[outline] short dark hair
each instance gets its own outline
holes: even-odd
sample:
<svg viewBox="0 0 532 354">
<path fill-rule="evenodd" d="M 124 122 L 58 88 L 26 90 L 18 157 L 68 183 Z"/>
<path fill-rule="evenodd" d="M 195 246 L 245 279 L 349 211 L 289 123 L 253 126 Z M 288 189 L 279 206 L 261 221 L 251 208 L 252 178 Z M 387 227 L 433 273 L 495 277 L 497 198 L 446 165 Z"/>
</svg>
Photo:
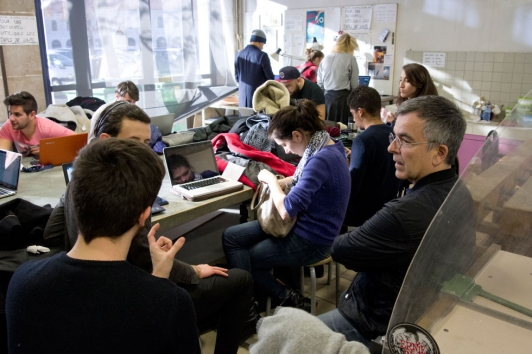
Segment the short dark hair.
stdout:
<svg viewBox="0 0 532 354">
<path fill-rule="evenodd" d="M 315 103 L 309 100 L 303 99 L 295 106 L 288 106 L 281 109 L 272 116 L 268 131 L 268 137 L 286 140 L 286 139 L 291 140 L 293 131 L 306 132 L 310 133 L 311 135 L 318 131 L 325 130 L 325 123 L 320 119 L 318 110 Z"/>
<path fill-rule="evenodd" d="M 411 85 L 417 88 L 415 93 L 415 97 L 431 95 L 438 95 L 437 89 L 429 73 L 426 68 L 422 65 L 415 63 L 404 65 L 402 69 L 405 71 L 406 78 Z M 401 104 L 408 99 L 404 97 L 399 97 L 397 100 L 397 106 L 402 105 Z"/>
<path fill-rule="evenodd" d="M 102 236 L 116 238 L 120 236 L 133 227 L 141 214 L 147 207 L 152 205 L 160 189 L 165 173 L 164 165 L 160 158 L 145 144 L 129 139 L 119 139 L 111 138 L 107 139 L 96 140 L 81 150 L 74 163 L 74 168 L 69 186 L 78 227 L 80 232 L 86 243 L 90 243 L 94 238 Z"/>
<path fill-rule="evenodd" d="M 8 96 L 4 99 L 3 103 L 7 106 L 22 106 L 24 113 L 29 114 L 33 111 L 37 112 L 38 108 L 37 102 L 32 94 L 25 91 L 21 91 Z"/>
<path fill-rule="evenodd" d="M 448 146 L 448 153 L 446 161 L 449 165 L 453 165 L 459 149 L 465 134 L 466 127 L 466 123 L 459 108 L 453 103 L 444 97 L 438 96 L 421 96 L 406 101 L 398 108 L 397 117 L 411 113 L 416 113 L 417 117 L 424 121 L 423 132 L 425 138 L 430 144 L 427 145 L 427 149 L 431 149 L 437 144 L 442 144 Z"/>
<path fill-rule="evenodd" d="M 358 86 L 350 92 L 347 102 L 350 109 L 356 110 L 359 108 L 363 108 L 371 117 L 379 116 L 382 103 L 381 102 L 381 98 L 378 92 L 374 88 L 367 86 Z"/>
<path fill-rule="evenodd" d="M 95 116 L 91 119 L 97 119 L 93 132 L 95 137 L 99 137 L 102 133 L 106 133 L 112 137 L 116 137 L 120 132 L 123 120 L 127 119 L 135 121 L 140 121 L 148 124 L 152 123 L 149 117 L 141 108 L 124 101 L 118 101 L 110 104 L 103 110 L 99 116 Z"/>
<path fill-rule="evenodd" d="M 131 81 L 127 80 L 129 81 L 125 81 L 118 84 L 114 92 L 118 94 L 122 97 L 123 97 L 128 93 L 132 100 L 139 101 L 139 90 L 137 86 Z"/>
<path fill-rule="evenodd" d="M 191 167 L 189 162 L 188 159 L 181 155 L 177 154 L 172 154 L 166 158 L 167 163 L 169 170 L 172 170 L 182 166 L 189 168 Z"/>
</svg>

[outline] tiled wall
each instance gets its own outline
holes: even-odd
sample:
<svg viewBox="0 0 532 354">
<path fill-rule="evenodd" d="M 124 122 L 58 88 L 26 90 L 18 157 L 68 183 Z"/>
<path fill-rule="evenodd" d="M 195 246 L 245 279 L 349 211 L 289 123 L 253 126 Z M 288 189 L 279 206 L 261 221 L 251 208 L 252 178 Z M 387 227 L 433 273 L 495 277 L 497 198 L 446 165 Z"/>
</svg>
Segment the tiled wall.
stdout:
<svg viewBox="0 0 532 354">
<path fill-rule="evenodd" d="M 473 52 L 446 52 L 445 68 L 434 68 L 426 66 L 438 89 L 439 94 L 453 100 L 461 109 L 473 113 L 472 103 L 479 100 L 481 96 L 495 104 L 513 107 L 517 102 L 517 97 L 526 95 L 532 88 L 532 53 Z M 406 63 L 422 63 L 423 51 L 406 51 Z"/>
</svg>

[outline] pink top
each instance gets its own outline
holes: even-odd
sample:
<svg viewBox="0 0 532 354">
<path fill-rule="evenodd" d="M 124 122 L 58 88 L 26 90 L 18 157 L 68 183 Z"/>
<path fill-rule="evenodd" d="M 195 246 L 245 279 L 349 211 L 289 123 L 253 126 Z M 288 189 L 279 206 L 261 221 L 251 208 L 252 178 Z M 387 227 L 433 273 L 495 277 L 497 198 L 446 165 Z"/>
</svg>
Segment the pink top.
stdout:
<svg viewBox="0 0 532 354">
<path fill-rule="evenodd" d="M 74 134 L 74 132 L 46 118 L 36 116 L 36 129 L 32 138 L 29 141 L 20 130 L 14 130 L 9 121 L 5 122 L 0 130 L 0 139 L 5 139 L 13 142 L 18 152 L 25 156 L 29 155 L 26 149 L 26 146 L 39 145 L 41 139 L 66 136 Z"/>
</svg>

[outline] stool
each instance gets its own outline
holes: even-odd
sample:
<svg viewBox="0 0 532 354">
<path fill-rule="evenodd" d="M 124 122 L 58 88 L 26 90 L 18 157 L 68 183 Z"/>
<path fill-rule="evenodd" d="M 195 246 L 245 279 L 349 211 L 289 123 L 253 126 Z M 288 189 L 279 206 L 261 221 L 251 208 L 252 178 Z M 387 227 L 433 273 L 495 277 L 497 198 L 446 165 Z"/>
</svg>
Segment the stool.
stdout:
<svg viewBox="0 0 532 354">
<path fill-rule="evenodd" d="M 301 266 L 301 273 L 300 277 L 301 281 L 301 290 L 304 294 L 304 267 L 310 267 L 311 289 L 310 293 L 311 295 L 311 314 L 314 315 L 316 314 L 316 276 L 315 267 L 321 265 L 328 264 L 328 272 L 327 285 L 330 285 L 332 274 L 332 263 L 333 261 L 331 256 L 328 257 L 318 262 L 309 265 Z M 340 268 L 338 262 L 335 262 L 336 268 L 336 290 L 335 294 L 336 306 L 338 306 L 338 299 L 340 287 Z"/>
<path fill-rule="evenodd" d="M 311 287 L 311 314 L 315 316 L 316 310 L 316 276 L 315 267 L 321 265 L 328 264 L 328 272 L 327 285 L 330 285 L 331 280 L 332 276 L 332 263 L 333 261 L 331 256 L 328 257 L 316 263 L 303 266 L 301 266 L 300 273 L 300 281 L 301 291 L 304 295 L 304 267 L 310 267 Z M 335 298 L 337 307 L 339 301 L 338 297 L 340 293 L 340 268 L 338 262 L 335 262 L 336 268 L 336 294 Z M 268 296 L 266 304 L 266 316 L 270 316 L 271 306 L 271 298 Z M 273 269 L 271 271 L 273 274 Z"/>
</svg>

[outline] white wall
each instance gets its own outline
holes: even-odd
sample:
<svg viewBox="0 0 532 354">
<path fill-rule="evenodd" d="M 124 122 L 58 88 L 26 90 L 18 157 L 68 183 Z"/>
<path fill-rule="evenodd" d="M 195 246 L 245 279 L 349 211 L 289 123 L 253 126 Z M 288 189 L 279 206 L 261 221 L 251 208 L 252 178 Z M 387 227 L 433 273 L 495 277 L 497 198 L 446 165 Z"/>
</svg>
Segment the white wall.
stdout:
<svg viewBox="0 0 532 354">
<path fill-rule="evenodd" d="M 441 51 L 504 52 L 532 52 L 532 1 L 514 0 L 398 0 L 394 1 L 380 0 L 359 0 L 355 1 L 341 0 L 307 0 L 303 2 L 299 0 L 274 0 L 280 5 L 286 6 L 287 9 L 317 9 L 338 6 L 375 4 L 398 3 L 397 27 L 395 37 L 396 44 L 395 55 L 395 76 L 400 75 L 402 66 L 407 63 L 406 58 L 406 51 L 410 50 L 419 51 Z M 243 0 L 248 3 L 259 5 L 245 6 L 248 10 L 258 8 L 263 0 Z M 397 94 L 398 85 L 394 85 L 394 94 Z M 254 17 L 247 15 L 246 20 Z M 254 23 L 249 27 L 258 25 Z M 396 82 L 398 77 L 393 77 Z"/>
</svg>

